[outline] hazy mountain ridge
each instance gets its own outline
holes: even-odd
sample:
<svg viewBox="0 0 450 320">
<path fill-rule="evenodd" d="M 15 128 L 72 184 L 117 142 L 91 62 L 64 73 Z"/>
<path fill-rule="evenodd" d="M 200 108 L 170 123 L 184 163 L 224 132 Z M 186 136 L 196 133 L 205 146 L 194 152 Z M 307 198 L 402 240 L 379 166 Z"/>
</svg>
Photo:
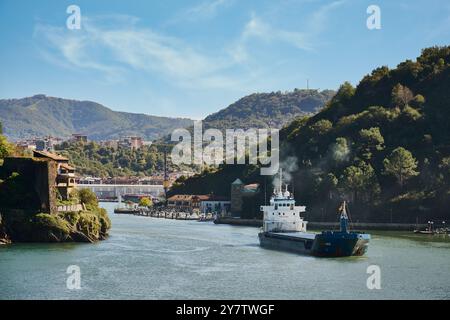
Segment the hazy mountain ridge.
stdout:
<svg viewBox="0 0 450 320">
<path fill-rule="evenodd" d="M 74 133 L 88 134 L 89 139 L 96 140 L 116 139 L 124 136 L 135 135 L 141 136 L 147 140 L 154 140 L 170 134 L 174 129 L 192 127 L 193 120 L 182 118 L 171 118 L 132 113 L 114 111 L 96 102 L 72 100 L 42 95 L 17 99 L 0 99 L 0 121 L 3 125 L 5 135 L 12 140 L 44 136 L 69 137 Z M 322 107 L 334 96 L 335 92 L 330 90 L 319 91 L 315 90 L 302 90 L 296 89 L 290 92 L 255 93 L 242 98 L 229 106 L 204 118 L 205 127 L 221 129 L 254 128 L 271 127 L 280 128 L 297 116 L 314 113 Z"/>
<path fill-rule="evenodd" d="M 192 125 L 192 120 L 183 118 L 172 118 L 114 111 L 98 103 L 90 101 L 81 101 L 38 95 L 20 99 L 0 99 L 0 122 L 2 122 L 5 135 L 14 140 L 36 136 L 52 135 L 58 137 L 68 137 L 74 133 L 80 133 L 87 134 L 92 140 L 115 139 L 123 136 L 132 135 L 142 136 L 145 140 L 153 140 L 178 128 L 186 127 Z"/>
</svg>

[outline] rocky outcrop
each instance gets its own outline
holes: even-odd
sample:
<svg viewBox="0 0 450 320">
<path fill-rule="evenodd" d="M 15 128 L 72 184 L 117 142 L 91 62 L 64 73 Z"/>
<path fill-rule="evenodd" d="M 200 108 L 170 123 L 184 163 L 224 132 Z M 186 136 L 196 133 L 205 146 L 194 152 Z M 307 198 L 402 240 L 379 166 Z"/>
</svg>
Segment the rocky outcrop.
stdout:
<svg viewBox="0 0 450 320">
<path fill-rule="evenodd" d="M 4 213 L 2 222 L 0 225 L 0 243 L 23 242 L 85 242 L 92 243 L 107 238 L 111 223 L 105 209 L 99 208 L 90 208 L 90 210 L 75 212 L 66 212 L 55 214 L 41 213 L 35 214 L 21 210 L 9 210 Z M 8 230 L 8 235 L 5 231 Z"/>
</svg>

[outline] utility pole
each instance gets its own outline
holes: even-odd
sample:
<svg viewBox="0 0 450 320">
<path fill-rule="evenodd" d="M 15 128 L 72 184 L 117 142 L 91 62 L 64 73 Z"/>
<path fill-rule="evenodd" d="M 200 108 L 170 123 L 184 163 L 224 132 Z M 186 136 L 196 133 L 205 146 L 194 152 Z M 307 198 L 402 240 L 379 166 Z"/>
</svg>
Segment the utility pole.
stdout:
<svg viewBox="0 0 450 320">
<path fill-rule="evenodd" d="M 168 202 L 167 197 L 167 192 L 169 184 L 168 174 L 167 167 L 167 148 L 165 145 L 164 150 L 164 179 L 163 184 L 164 192 L 165 206 L 167 207 Z"/>
</svg>

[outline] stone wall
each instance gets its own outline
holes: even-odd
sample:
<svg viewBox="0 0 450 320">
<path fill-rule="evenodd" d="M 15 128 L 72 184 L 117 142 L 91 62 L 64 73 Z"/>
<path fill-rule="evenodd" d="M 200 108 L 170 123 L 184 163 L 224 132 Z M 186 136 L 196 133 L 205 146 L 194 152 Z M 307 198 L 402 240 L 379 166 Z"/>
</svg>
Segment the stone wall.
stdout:
<svg viewBox="0 0 450 320">
<path fill-rule="evenodd" d="M 81 204 L 75 204 L 73 205 L 63 205 L 57 206 L 57 211 L 60 212 L 77 212 L 86 210 L 85 206 Z"/>
<path fill-rule="evenodd" d="M 55 161 L 44 159 L 39 159 L 20 157 L 14 158 L 5 158 L 2 168 L 2 176 L 7 177 L 16 172 L 23 177 L 29 182 L 29 186 L 30 192 L 34 192 L 37 196 L 39 200 L 39 207 L 31 208 L 40 212 L 53 213 L 57 213 L 55 184 L 57 172 L 57 165 Z M 19 203 L 14 207 L 18 209 L 23 208 L 29 209 L 29 204 L 25 203 Z"/>
</svg>

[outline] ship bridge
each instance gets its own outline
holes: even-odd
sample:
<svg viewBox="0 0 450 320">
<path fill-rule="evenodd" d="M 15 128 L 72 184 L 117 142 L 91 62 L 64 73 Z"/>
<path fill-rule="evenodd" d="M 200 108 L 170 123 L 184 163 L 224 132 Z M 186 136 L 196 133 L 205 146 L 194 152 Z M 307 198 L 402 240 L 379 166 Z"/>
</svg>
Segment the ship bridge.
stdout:
<svg viewBox="0 0 450 320">
<path fill-rule="evenodd" d="M 283 191 L 281 178 L 282 174 L 280 169 L 280 182 L 279 186 L 270 200 L 269 205 L 260 206 L 263 213 L 263 227 L 265 232 L 291 232 L 306 231 L 306 226 L 307 222 L 301 217 L 301 213 L 305 212 L 306 208 L 305 206 L 296 206 L 294 197 L 288 190 L 288 186 L 285 184 L 285 191 Z"/>
</svg>

